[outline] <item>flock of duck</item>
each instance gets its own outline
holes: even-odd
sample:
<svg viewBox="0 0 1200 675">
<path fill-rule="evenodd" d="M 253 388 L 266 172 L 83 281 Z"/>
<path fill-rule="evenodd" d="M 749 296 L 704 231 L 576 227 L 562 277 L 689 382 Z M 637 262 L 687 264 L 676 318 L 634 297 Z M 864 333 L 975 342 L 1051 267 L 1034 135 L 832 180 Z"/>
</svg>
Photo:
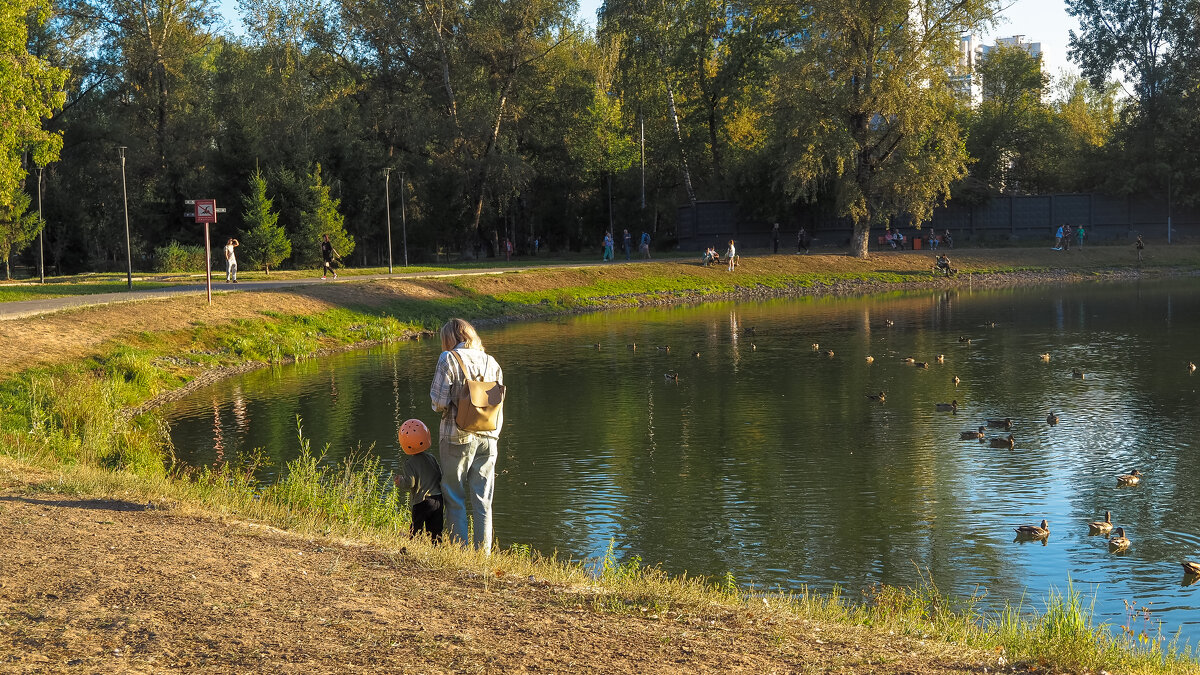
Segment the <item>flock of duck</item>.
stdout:
<svg viewBox="0 0 1200 675">
<path fill-rule="evenodd" d="M 987 428 L 1009 431 L 1013 428 L 1014 420 L 1008 417 L 1001 419 L 989 419 L 975 430 L 961 431 L 960 440 L 988 440 L 990 447 L 1014 449 L 1015 445 L 1015 434 L 987 438 Z M 1132 544 L 1123 527 L 1117 527 L 1114 533 L 1110 512 L 1106 511 L 1104 520 L 1087 524 L 1092 535 L 1112 535 L 1108 540 L 1109 551 L 1120 552 L 1128 550 Z M 1050 534 L 1049 522 L 1043 519 L 1039 525 L 1024 525 L 1014 528 L 1017 534 L 1017 541 L 1042 541 L 1044 545 Z M 1187 584 L 1200 580 L 1200 561 L 1183 561 L 1182 565 Z M 1135 468 L 1130 473 L 1117 476 L 1117 487 L 1126 487 L 1139 485 L 1143 474 Z M 935 410 L 957 414 L 959 406 L 955 399 L 947 403 L 935 403 Z M 822 349 L 819 343 L 812 343 L 811 351 L 832 359 L 836 356 L 833 349 Z M 918 361 L 912 357 L 906 357 L 904 362 L 916 368 L 929 369 L 929 361 Z M 886 401 L 886 392 L 882 391 L 874 394 L 865 394 L 868 399 L 882 403 Z M 1057 425 L 1061 418 L 1052 410 L 1045 419 L 1049 425 Z M 1071 373 L 1073 379 L 1086 379 L 1089 375 L 1074 367 Z M 668 381 L 679 382 L 678 371 L 672 370 L 663 375 Z M 1194 362 L 1190 362 L 1186 366 L 1187 373 L 1194 374 L 1197 368 Z M 1048 352 L 1038 355 L 1041 362 L 1048 362 L 1052 359 Z M 670 346 L 662 345 L 654 347 L 659 352 L 670 353 Z M 742 332 L 748 336 L 754 336 L 757 330 L 752 326 Z M 945 355 L 939 353 L 934 360 L 939 364 L 945 364 Z M 958 342 L 970 345 L 971 337 L 959 336 Z M 953 374 L 951 381 L 956 388 L 962 380 Z M 636 351 L 639 346 L 635 343 L 629 343 L 626 348 Z M 869 355 L 864 358 L 868 364 L 874 363 L 875 358 Z M 695 358 L 702 356 L 698 350 L 690 353 Z M 751 351 L 757 351 L 757 344 L 750 343 Z M 601 343 L 594 343 L 594 349 L 601 350 Z M 888 327 L 895 325 L 890 319 L 885 322 Z M 996 327 L 993 322 L 987 327 Z"/>
</svg>

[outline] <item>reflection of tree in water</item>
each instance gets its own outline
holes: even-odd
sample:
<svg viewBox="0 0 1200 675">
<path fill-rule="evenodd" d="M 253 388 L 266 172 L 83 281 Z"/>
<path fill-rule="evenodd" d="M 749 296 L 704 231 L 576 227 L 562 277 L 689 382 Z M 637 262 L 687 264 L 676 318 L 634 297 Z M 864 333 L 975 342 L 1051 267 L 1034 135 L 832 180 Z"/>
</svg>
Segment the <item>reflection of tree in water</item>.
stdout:
<svg viewBox="0 0 1200 675">
<path fill-rule="evenodd" d="M 215 455 L 213 463 L 214 467 L 221 465 L 225 458 L 224 453 L 225 447 L 220 412 L 220 404 L 215 395 L 212 400 L 213 422 L 213 448 Z"/>
</svg>

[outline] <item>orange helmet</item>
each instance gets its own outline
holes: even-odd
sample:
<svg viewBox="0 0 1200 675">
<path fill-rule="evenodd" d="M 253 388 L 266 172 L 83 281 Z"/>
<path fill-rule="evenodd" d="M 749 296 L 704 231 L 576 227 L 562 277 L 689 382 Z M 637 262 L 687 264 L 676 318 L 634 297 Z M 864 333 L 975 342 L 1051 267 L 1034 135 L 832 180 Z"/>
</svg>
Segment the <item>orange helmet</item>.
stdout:
<svg viewBox="0 0 1200 675">
<path fill-rule="evenodd" d="M 409 419 L 402 423 L 399 430 L 398 439 L 403 451 L 409 455 L 419 454 L 431 446 L 431 435 L 429 430 L 423 422 L 417 419 Z"/>
</svg>

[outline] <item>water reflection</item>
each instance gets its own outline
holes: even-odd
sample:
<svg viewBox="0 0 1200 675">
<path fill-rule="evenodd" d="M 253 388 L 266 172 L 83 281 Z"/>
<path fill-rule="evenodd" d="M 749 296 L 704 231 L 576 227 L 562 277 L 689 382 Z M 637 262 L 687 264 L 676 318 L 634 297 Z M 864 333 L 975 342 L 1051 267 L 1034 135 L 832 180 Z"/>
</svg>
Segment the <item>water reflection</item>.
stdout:
<svg viewBox="0 0 1200 675">
<path fill-rule="evenodd" d="M 1158 286 L 1100 286 L 971 293 L 898 294 L 881 299 L 830 298 L 602 314 L 493 329 L 483 339 L 504 366 L 509 393 L 495 505 L 498 538 L 578 558 L 601 555 L 612 540 L 619 552 L 662 563 L 668 571 L 733 576 L 761 587 L 867 588 L 876 583 L 914 584 L 927 574 L 945 591 L 967 594 L 986 586 L 989 600 L 1043 597 L 1071 581 L 1096 597 L 1100 618 L 1124 620 L 1126 599 L 1132 599 L 1190 639 L 1200 637 L 1200 599 L 1179 581 L 1179 560 L 1200 558 L 1200 490 L 1190 471 L 1199 459 L 1191 427 L 1200 412 L 1195 380 L 1186 374 L 1200 324 L 1200 284 L 1174 282 Z M 295 452 L 295 416 L 300 415 L 316 449 L 328 444 L 333 461 L 362 442 L 393 467 L 400 454 L 395 441 L 399 422 L 413 416 L 435 425 L 427 394 L 438 345 L 416 342 L 257 372 L 198 393 L 177 407 L 173 435 L 179 453 L 198 465 L 262 446 L 276 469 Z M 1126 554 L 1109 555 L 1106 538 L 1090 537 L 1087 525 L 1108 510 L 1135 542 Z M 1012 450 L 960 437 L 961 431 L 1004 417 L 1013 419 L 1013 430 L 993 429 L 987 437 L 1015 435 Z M 1012 527 L 1046 518 L 1055 530 L 1046 541 L 1013 544 Z M 1137 468 L 1146 475 L 1141 485 L 1118 489 L 1115 477 Z M 936 411 L 935 404 L 955 399 L 958 413 Z M 1075 366 L 1090 373 L 1083 381 L 1070 377 Z M 832 358 L 811 349 L 813 342 L 835 352 Z M 865 394 L 886 391 L 883 404 Z M 929 361 L 927 369 L 903 361 Z"/>
</svg>

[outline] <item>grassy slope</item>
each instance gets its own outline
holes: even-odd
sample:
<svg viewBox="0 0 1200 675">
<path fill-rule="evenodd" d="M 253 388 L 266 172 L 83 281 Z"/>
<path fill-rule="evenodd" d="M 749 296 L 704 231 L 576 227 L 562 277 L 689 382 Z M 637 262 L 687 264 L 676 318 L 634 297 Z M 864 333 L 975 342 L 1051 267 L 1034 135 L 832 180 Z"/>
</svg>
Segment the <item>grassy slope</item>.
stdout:
<svg viewBox="0 0 1200 675">
<path fill-rule="evenodd" d="M 152 413 L 132 417 L 125 412 L 215 370 L 305 358 L 366 342 L 403 339 L 459 314 L 476 320 L 550 314 L 577 307 L 622 306 L 641 301 L 743 291 L 797 289 L 852 280 L 878 284 L 928 279 L 928 256 L 879 256 L 870 264 L 843 258 L 809 262 L 781 259 L 748 260 L 738 274 L 670 263 L 459 278 L 449 283 L 450 292 L 430 298 L 397 297 L 386 302 L 352 303 L 309 316 L 264 312 L 261 318 L 117 336 L 90 358 L 22 371 L 0 384 L 0 451 L 24 466 L 52 471 L 54 479 L 38 481 L 34 488 L 100 496 L 118 494 L 171 499 L 219 513 L 235 514 L 299 532 L 348 537 L 397 548 L 405 544 L 406 515 L 374 463 L 362 462 L 337 470 L 321 469 L 306 452 L 275 486 L 255 485 L 245 467 L 171 468 L 162 460 L 167 436 L 161 420 Z M 1169 647 L 1162 657 L 1163 636 L 1114 634 L 1091 623 L 1087 609 L 1073 593 L 1050 599 L 1044 611 L 1016 610 L 984 617 L 968 599 L 947 598 L 930 585 L 916 589 L 883 588 L 859 603 L 839 597 L 804 594 L 771 598 L 766 608 L 815 619 L 868 626 L 909 635 L 937 635 L 966 649 L 1000 650 L 1011 660 L 1027 660 L 1072 669 L 1108 669 L 1123 672 L 1177 672 L 1198 667 L 1194 655 Z M 609 559 L 599 580 L 592 580 L 580 566 L 542 558 L 520 547 L 490 561 L 444 548 L 416 546 L 431 564 L 489 571 L 490 565 L 521 566 L 532 574 L 569 584 L 594 586 L 596 609 L 619 612 L 638 607 L 700 607 L 714 602 L 758 612 L 762 599 L 721 581 L 671 579 L 653 569 Z M 960 267 L 1006 271 L 1036 268 L 1037 253 L 1006 251 L 955 257 Z M 1196 250 L 1187 250 L 1159 263 L 1171 267 L 1195 267 Z M 1075 273 L 1092 274 L 1107 269 L 1102 261 L 1078 260 Z"/>
</svg>

